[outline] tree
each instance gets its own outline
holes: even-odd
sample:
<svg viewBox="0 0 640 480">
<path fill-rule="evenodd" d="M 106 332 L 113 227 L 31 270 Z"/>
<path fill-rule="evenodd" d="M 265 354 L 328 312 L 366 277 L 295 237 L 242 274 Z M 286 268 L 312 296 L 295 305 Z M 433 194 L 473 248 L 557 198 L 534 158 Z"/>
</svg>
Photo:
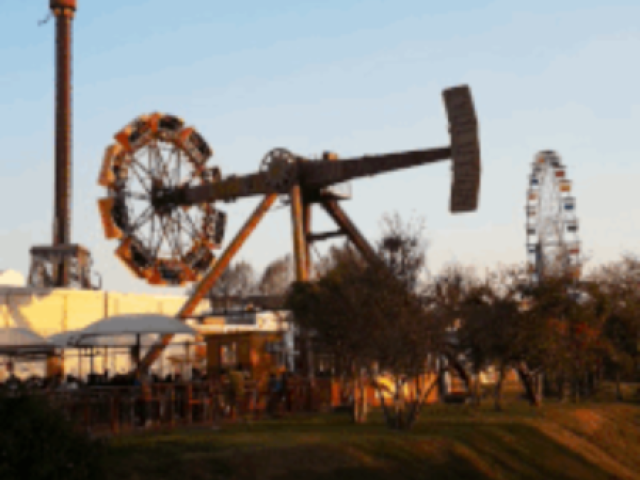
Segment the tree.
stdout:
<svg viewBox="0 0 640 480">
<path fill-rule="evenodd" d="M 510 367 L 517 367 L 523 360 L 523 338 L 521 306 L 518 290 L 518 280 L 520 273 L 517 269 L 510 267 L 494 272 L 490 272 L 485 279 L 469 288 L 461 305 L 461 323 L 458 332 L 459 350 L 469 362 L 475 377 L 474 399 L 478 405 L 480 401 L 480 373 L 491 366 L 496 368 L 498 376 L 494 391 L 495 408 L 500 411 L 502 386 L 506 370 Z"/>
<path fill-rule="evenodd" d="M 215 310 L 214 299 L 220 299 L 228 301 L 230 297 L 243 297 L 252 294 L 255 290 L 255 273 L 252 265 L 246 261 L 241 260 L 231 264 L 227 267 L 207 294 L 211 302 L 211 308 Z M 195 288 L 195 285 L 188 290 L 188 294 L 192 294 Z"/>
<path fill-rule="evenodd" d="M 424 242 L 421 237 L 421 229 L 409 229 L 396 216 L 396 221 L 389 224 L 393 228 L 385 231 L 377 245 L 382 262 L 366 263 L 349 247 L 331 250 L 329 256 L 320 263 L 318 280 L 309 284 L 294 284 L 288 302 L 298 322 L 315 333 L 316 346 L 328 350 L 340 365 L 340 372 L 349 378 L 356 393 L 354 401 L 354 420 L 362 421 L 366 410 L 365 383 L 369 382 L 377 391 L 389 426 L 398 429 L 410 428 L 416 421 L 426 397 L 436 383 L 425 384 L 424 375 L 429 366 L 428 360 L 435 355 L 441 336 L 433 317 L 425 308 L 415 288 L 424 262 Z M 405 398 L 405 388 L 409 383 L 415 386 L 416 396 L 410 399 Z M 392 405 L 386 405 L 385 388 L 392 396 Z M 383 379 L 390 379 L 390 386 L 385 386 Z"/>
<path fill-rule="evenodd" d="M 568 384 L 574 401 L 593 393 L 605 363 L 615 372 L 618 394 L 621 398 L 620 375 L 630 372 L 640 356 L 638 350 L 640 307 L 640 260 L 628 255 L 620 261 L 603 268 L 586 281 L 576 282 L 570 271 L 561 271 L 554 275 L 548 273 L 537 284 L 531 284 L 521 268 L 513 267 L 492 271 L 481 281 L 460 266 L 450 266 L 430 284 L 425 300 L 431 310 L 450 330 L 450 337 L 443 351 L 450 365 L 458 372 L 477 402 L 479 398 L 479 373 L 491 365 L 498 369 L 498 378 L 494 391 L 495 407 L 501 408 L 501 393 L 503 374 L 508 367 L 517 371 L 531 405 L 540 405 L 542 377 L 550 385 L 555 382 L 561 399 Z"/>
<path fill-rule="evenodd" d="M 363 282 L 366 286 L 367 295 L 362 300 L 362 312 L 372 325 L 369 336 L 370 357 L 372 361 L 369 365 L 370 375 L 378 392 L 381 404 L 389 425 L 398 429 L 410 428 L 418 418 L 426 396 L 437 385 L 437 379 L 432 380 L 430 385 L 424 383 L 426 373 L 430 371 L 429 359 L 435 357 L 441 349 L 443 334 L 435 317 L 428 312 L 417 295 L 407 290 L 406 284 L 382 270 L 371 269 L 364 274 Z M 387 408 L 379 380 L 382 375 L 392 380 L 391 392 L 393 397 L 391 409 Z M 411 384 L 415 387 L 415 396 L 412 400 L 405 399 L 405 386 Z"/>
<path fill-rule="evenodd" d="M 426 263 L 426 251 L 428 244 L 424 236 L 425 224 L 424 220 L 419 218 L 411 219 L 405 222 L 397 212 L 393 214 L 385 214 L 382 219 L 382 234 L 376 245 L 377 253 L 391 273 L 404 284 L 408 291 L 414 292 L 418 290 L 421 279 L 425 273 Z"/>
<path fill-rule="evenodd" d="M 232 296 L 245 296 L 254 292 L 255 288 L 255 275 L 253 266 L 244 260 L 240 260 L 227 268 L 213 287 L 210 292 L 215 296 L 225 297 Z"/>
<path fill-rule="evenodd" d="M 544 349 L 548 346 L 548 331 L 541 320 L 531 318 L 525 307 L 530 301 L 531 292 L 522 269 L 515 266 L 509 266 L 492 271 L 488 271 L 484 279 L 480 280 L 472 269 L 453 264 L 433 281 L 429 297 L 434 309 L 450 329 L 450 339 L 444 352 L 449 363 L 465 382 L 476 404 L 480 404 L 480 374 L 490 367 L 495 367 L 498 375 L 494 391 L 495 409 L 501 409 L 501 393 L 505 372 L 512 367 L 517 371 L 531 405 L 538 405 L 541 401 L 539 383 L 542 365 L 547 353 Z"/>
<path fill-rule="evenodd" d="M 473 269 L 457 264 L 451 264 L 446 266 L 440 274 L 436 276 L 427 284 L 422 293 L 423 303 L 440 331 L 446 332 L 439 354 L 441 361 L 446 360 L 446 365 L 456 371 L 465 384 L 469 392 L 473 392 L 472 375 L 467 370 L 468 359 L 465 355 L 464 347 L 459 342 L 459 329 L 462 324 L 463 314 L 462 307 L 470 291 L 478 284 L 478 280 Z"/>
<path fill-rule="evenodd" d="M 374 362 L 370 375 L 378 392 L 381 404 L 389 425 L 395 428 L 410 428 L 417 420 L 426 397 L 438 385 L 440 372 L 430 384 L 424 384 L 425 372 L 435 373 L 433 360 L 441 349 L 444 341 L 444 324 L 426 308 L 422 297 L 424 286 L 422 282 L 426 276 L 426 251 L 428 244 L 425 235 L 425 223 L 423 218 L 413 218 L 406 221 L 397 213 L 383 215 L 380 237 L 376 243 L 376 249 L 382 265 L 372 265 L 364 280 L 368 285 L 370 301 L 366 303 L 371 311 L 367 317 L 376 319 L 371 339 Z M 393 400 L 390 411 L 386 406 L 380 383 L 376 381 L 379 372 L 391 378 Z M 412 383 L 414 387 L 415 397 L 408 403 L 405 398 L 405 386 Z"/>
<path fill-rule="evenodd" d="M 526 313 L 524 326 L 528 326 L 534 333 L 528 353 L 530 363 L 536 362 L 545 373 L 556 380 L 561 398 L 563 397 L 566 383 L 570 386 L 573 399 L 577 401 L 582 396 L 590 394 L 593 390 L 593 378 L 600 366 L 605 353 L 608 348 L 606 338 L 603 334 L 606 321 L 614 311 L 611 298 L 599 284 L 592 282 L 577 284 L 571 276 L 561 275 L 556 277 L 547 276 L 536 285 L 529 288 L 527 300 L 530 306 Z"/>
<path fill-rule="evenodd" d="M 265 269 L 258 284 L 258 291 L 264 295 L 281 295 L 286 292 L 294 278 L 292 256 L 288 254 L 276 259 L 269 264 Z"/>
<path fill-rule="evenodd" d="M 602 267 L 591 276 L 591 281 L 600 285 L 611 298 L 613 310 L 606 322 L 604 328 L 604 335 L 608 342 L 608 347 L 605 360 L 607 367 L 614 375 L 616 387 L 616 395 L 619 400 L 623 400 L 621 385 L 621 380 L 624 375 L 636 371 L 639 357 L 638 344 L 640 337 L 640 293 L 639 289 L 640 281 L 640 259 L 627 253 L 618 261 Z"/>
<path fill-rule="evenodd" d="M 335 262 L 334 266 L 315 282 L 294 282 L 288 294 L 287 305 L 292 311 L 297 324 L 304 329 L 313 331 L 314 343 L 314 350 L 319 353 L 324 352 L 331 354 L 334 360 L 335 374 L 343 380 L 354 391 L 353 422 L 360 423 L 366 420 L 366 407 L 362 404 L 363 394 L 362 372 L 366 365 L 366 339 L 362 332 L 367 330 L 366 319 L 356 310 L 354 315 L 354 307 L 361 299 L 362 292 L 354 281 L 360 277 L 360 269 L 364 267 L 360 260 L 350 248 L 346 247 L 342 250 L 333 248 L 329 255 L 342 258 L 326 259 L 326 263 Z"/>
</svg>

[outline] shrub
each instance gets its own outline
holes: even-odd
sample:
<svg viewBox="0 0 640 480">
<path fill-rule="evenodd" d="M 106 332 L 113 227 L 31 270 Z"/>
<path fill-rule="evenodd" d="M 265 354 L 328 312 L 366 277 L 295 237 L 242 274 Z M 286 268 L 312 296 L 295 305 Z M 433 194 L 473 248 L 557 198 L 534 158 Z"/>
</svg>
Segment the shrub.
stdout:
<svg viewBox="0 0 640 480">
<path fill-rule="evenodd" d="M 103 463 L 104 448 L 101 442 L 92 439 L 78 431 L 71 422 L 65 419 L 62 414 L 43 399 L 30 395 L 20 395 L 13 397 L 0 395 L 0 478 L 8 480 L 17 479 L 37 480 L 42 479 L 52 480 L 99 479 L 104 478 Z"/>
</svg>

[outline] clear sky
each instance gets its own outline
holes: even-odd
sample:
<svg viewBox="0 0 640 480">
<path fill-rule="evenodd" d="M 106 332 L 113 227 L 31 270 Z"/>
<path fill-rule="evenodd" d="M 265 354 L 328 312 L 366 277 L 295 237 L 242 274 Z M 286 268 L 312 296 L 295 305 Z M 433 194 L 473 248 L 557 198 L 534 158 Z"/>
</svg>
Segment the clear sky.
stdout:
<svg viewBox="0 0 640 480">
<path fill-rule="evenodd" d="M 525 197 L 530 164 L 537 150 L 552 149 L 560 153 L 574 182 L 581 241 L 593 265 L 617 258 L 624 251 L 639 251 L 640 233 L 640 142 L 640 2 L 616 0 L 510 1 L 298 1 L 126 0 L 98 1 L 80 0 L 74 28 L 74 155 L 73 240 L 89 247 L 108 290 L 151 291 L 130 275 L 113 255 L 116 243 L 104 240 L 95 201 L 105 193 L 95 184 L 104 150 L 113 134 L 137 115 L 157 111 L 175 113 L 200 130 L 216 152 L 212 161 L 226 174 L 254 172 L 265 152 L 278 145 L 307 156 L 331 149 L 344 157 L 448 145 L 447 122 L 441 99 L 442 89 L 459 84 L 471 85 L 480 124 L 483 170 L 479 211 L 455 216 L 449 213 L 450 163 L 445 163 L 354 182 L 354 198 L 343 206 L 370 239 L 378 235 L 380 215 L 390 211 L 425 216 L 431 245 L 428 254 L 432 271 L 453 260 L 483 268 L 497 263 L 525 262 Z M 28 272 L 30 245 L 50 243 L 53 208 L 54 22 L 38 27 L 37 22 L 47 15 L 48 0 L 0 0 L 0 268 Z M 269 214 L 239 256 L 260 267 L 291 249 L 289 212 L 285 208 Z M 228 240 L 258 202 L 255 198 L 223 206 L 229 214 Z M 329 229 L 329 221 L 318 211 L 317 230 Z M 180 289 L 153 289 L 160 293 L 180 293 Z"/>
</svg>

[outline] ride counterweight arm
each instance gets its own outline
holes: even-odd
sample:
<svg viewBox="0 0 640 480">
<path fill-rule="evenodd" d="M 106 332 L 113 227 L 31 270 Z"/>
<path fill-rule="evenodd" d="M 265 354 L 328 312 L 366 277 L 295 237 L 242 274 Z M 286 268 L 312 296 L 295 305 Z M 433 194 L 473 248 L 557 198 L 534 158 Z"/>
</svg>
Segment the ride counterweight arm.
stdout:
<svg viewBox="0 0 640 480">
<path fill-rule="evenodd" d="M 368 176 L 419 166 L 429 163 L 451 159 L 451 147 L 443 148 L 386 154 L 334 161 L 323 160 L 311 161 L 300 158 L 298 162 L 288 167 L 296 170 L 292 173 L 303 188 L 324 188 L 334 184 Z M 284 194 L 288 193 L 288 188 L 279 189 L 269 184 L 270 175 L 268 171 L 241 176 L 232 176 L 215 183 L 185 188 L 178 191 L 172 202 L 181 205 L 190 205 L 220 201 L 230 201 L 239 198 L 273 193 Z"/>
<path fill-rule="evenodd" d="M 308 162 L 301 164 L 301 183 L 306 187 L 321 188 L 358 178 L 419 166 L 429 163 L 451 159 L 451 150 L 448 146 L 444 148 L 404 152 L 355 158 L 336 161 L 326 161 Z"/>
<path fill-rule="evenodd" d="M 242 176 L 231 176 L 217 182 L 198 186 L 190 187 L 179 190 L 175 203 L 179 205 L 191 205 L 203 203 L 211 203 L 217 201 L 230 201 L 241 197 L 245 197 L 275 193 L 280 193 L 268 186 L 268 173 L 256 173 Z"/>
</svg>

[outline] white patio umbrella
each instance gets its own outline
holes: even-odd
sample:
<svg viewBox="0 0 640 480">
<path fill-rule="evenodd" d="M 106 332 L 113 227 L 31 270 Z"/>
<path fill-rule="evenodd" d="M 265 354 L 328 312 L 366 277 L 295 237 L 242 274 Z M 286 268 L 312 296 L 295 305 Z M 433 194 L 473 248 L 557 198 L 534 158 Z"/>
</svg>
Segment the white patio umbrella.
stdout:
<svg viewBox="0 0 640 480">
<path fill-rule="evenodd" d="M 49 341 L 28 328 L 16 327 L 0 328 L 0 354 L 17 355 L 28 355 L 40 353 L 51 353 L 55 347 Z"/>
<path fill-rule="evenodd" d="M 78 365 L 81 365 L 82 350 L 87 349 L 91 350 L 89 354 L 91 362 L 90 373 L 94 373 L 94 349 L 103 349 L 105 358 L 108 354 L 109 348 L 129 348 L 137 345 L 137 338 L 131 334 L 119 335 L 93 336 L 83 336 L 82 330 L 72 330 L 53 334 L 46 339 L 57 348 L 62 350 L 73 349 L 78 349 Z M 159 336 L 155 334 L 142 334 L 139 342 L 143 346 L 149 346 L 155 343 Z"/>
<path fill-rule="evenodd" d="M 136 361 L 139 365 L 139 359 L 141 340 L 142 335 L 155 334 L 159 335 L 176 334 L 181 334 L 196 335 L 198 332 L 189 326 L 173 317 L 157 314 L 127 314 L 108 317 L 102 319 L 88 326 L 79 332 L 79 342 L 85 341 L 85 339 L 93 337 L 110 336 L 135 335 L 136 341 Z"/>
<path fill-rule="evenodd" d="M 81 339 L 92 336 L 103 336 L 133 334 L 137 335 L 148 334 L 189 334 L 193 335 L 197 334 L 196 330 L 173 317 L 157 314 L 127 314 L 108 317 L 99 320 L 79 331 Z"/>
<path fill-rule="evenodd" d="M 63 349 L 72 348 L 109 347 L 130 347 L 136 345 L 136 340 L 131 334 L 99 336 L 85 336 L 81 330 L 75 330 L 58 333 L 50 336 L 46 339 L 57 348 Z M 141 336 L 141 345 L 150 345 L 157 341 L 158 334 L 145 334 Z"/>
</svg>

